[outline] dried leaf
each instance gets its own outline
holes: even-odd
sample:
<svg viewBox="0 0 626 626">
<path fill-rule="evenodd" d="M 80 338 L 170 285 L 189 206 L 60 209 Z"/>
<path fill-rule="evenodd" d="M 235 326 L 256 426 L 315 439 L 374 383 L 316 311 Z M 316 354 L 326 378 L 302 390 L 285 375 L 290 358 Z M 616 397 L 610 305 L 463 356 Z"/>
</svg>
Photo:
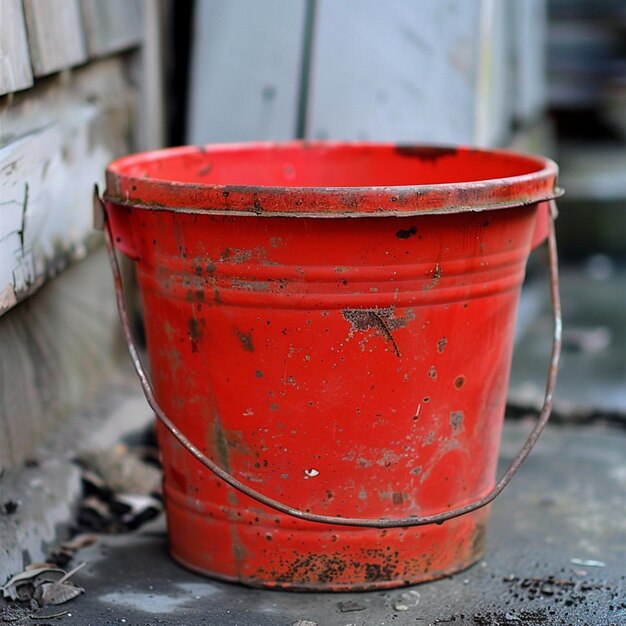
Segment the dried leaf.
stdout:
<svg viewBox="0 0 626 626">
<path fill-rule="evenodd" d="M 61 547 L 59 547 L 51 552 L 50 557 L 56 566 L 60 568 L 64 568 L 70 563 L 74 556 L 74 552 L 70 550 L 67 550 Z"/>
<path fill-rule="evenodd" d="M 64 574 L 62 578 L 55 582 L 42 584 L 36 591 L 35 597 L 41 605 L 56 605 L 65 603 L 84 592 L 84 589 L 76 586 L 72 583 L 66 583 L 69 578 L 86 565 L 86 562 L 82 562 L 70 571 Z"/>
<path fill-rule="evenodd" d="M 86 533 L 78 535 L 71 540 L 65 542 L 61 544 L 60 548 L 66 550 L 75 551 L 92 544 L 96 542 L 98 538 L 96 534 L 90 533 Z"/>
<path fill-rule="evenodd" d="M 140 460 L 123 445 L 118 445 L 112 449 L 90 450 L 82 453 L 81 460 L 86 464 L 103 479 L 107 486 L 115 492 L 128 493 L 135 493 L 147 495 L 154 492 L 159 492 L 161 488 L 162 474 L 158 469 Z"/>
<path fill-rule="evenodd" d="M 38 569 L 59 569 L 55 563 L 49 562 L 34 562 L 25 566 L 24 571 L 32 571 Z"/>
<path fill-rule="evenodd" d="M 60 582 L 48 583 L 44 583 L 38 591 L 37 598 L 41 605 L 57 605 L 62 604 L 71 600 L 84 592 L 84 588 L 78 587 L 71 583 L 67 583 L 58 581 Z"/>
<path fill-rule="evenodd" d="M 63 579 L 65 573 L 62 569 L 44 567 L 39 569 L 26 570 L 14 576 L 2 587 L 3 597 L 13 600 L 20 599 L 30 599 L 35 589 L 41 585 L 48 582 L 55 582 Z"/>
</svg>

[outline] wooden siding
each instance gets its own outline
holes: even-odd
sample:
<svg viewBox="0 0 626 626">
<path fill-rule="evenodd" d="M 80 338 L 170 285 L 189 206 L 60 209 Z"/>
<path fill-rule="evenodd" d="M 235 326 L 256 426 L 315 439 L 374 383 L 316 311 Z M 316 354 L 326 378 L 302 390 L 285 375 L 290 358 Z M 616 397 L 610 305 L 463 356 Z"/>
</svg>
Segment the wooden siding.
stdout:
<svg viewBox="0 0 626 626">
<path fill-rule="evenodd" d="M 89 56 L 95 58 L 107 55 L 139 45 L 143 36 L 141 3 L 137 0 L 82 0 L 81 4 L 87 45 Z"/>
<path fill-rule="evenodd" d="M 23 0 L 30 46 L 31 60 L 35 76 L 44 76 L 57 71 L 83 63 L 88 60 L 81 17 L 79 0 Z"/>
<path fill-rule="evenodd" d="M 33 79 L 30 61 L 26 28 L 21 0 L 1 0 L 0 5 L 0 96 L 26 88 L 33 84 Z"/>
<path fill-rule="evenodd" d="M 92 64 L 75 74 L 70 84 L 63 80 L 56 81 L 44 92 L 25 92 L 13 105 L 6 118 L 20 118 L 23 127 L 20 136 L 0 149 L 0 306 L 0 314 L 40 286 L 46 277 L 56 274 L 69 262 L 85 256 L 89 238 L 93 233 L 91 222 L 90 195 L 94 183 L 101 181 L 107 163 L 116 156 L 128 150 L 127 138 L 131 115 L 129 89 L 124 77 L 123 65 L 118 58 L 98 64 Z"/>
</svg>

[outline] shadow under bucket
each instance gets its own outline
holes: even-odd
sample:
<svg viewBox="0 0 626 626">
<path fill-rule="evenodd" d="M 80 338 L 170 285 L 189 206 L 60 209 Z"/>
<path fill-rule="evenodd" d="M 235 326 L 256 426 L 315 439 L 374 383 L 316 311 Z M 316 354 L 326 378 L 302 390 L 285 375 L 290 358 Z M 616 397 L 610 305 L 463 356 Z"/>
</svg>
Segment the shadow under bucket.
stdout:
<svg viewBox="0 0 626 626">
<path fill-rule="evenodd" d="M 114 252 L 110 250 L 124 329 L 145 392 L 158 417 L 171 556 L 196 572 L 249 585 L 312 590 L 356 590 L 399 586 L 437 578 L 466 568 L 482 556 L 490 502 L 501 491 L 531 449 L 548 417 L 558 361 L 560 327 L 554 234 L 547 203 L 558 195 L 554 162 L 502 151 L 354 143 L 260 144 L 177 148 L 129 156 L 113 162 L 108 168 L 105 201 L 107 240 L 135 261 L 143 303 L 152 383 L 143 372 L 127 324 Z M 505 476 L 496 484 L 495 475 L 511 359 L 516 310 L 529 252 L 549 234 L 556 330 L 545 405 L 535 430 Z"/>
</svg>

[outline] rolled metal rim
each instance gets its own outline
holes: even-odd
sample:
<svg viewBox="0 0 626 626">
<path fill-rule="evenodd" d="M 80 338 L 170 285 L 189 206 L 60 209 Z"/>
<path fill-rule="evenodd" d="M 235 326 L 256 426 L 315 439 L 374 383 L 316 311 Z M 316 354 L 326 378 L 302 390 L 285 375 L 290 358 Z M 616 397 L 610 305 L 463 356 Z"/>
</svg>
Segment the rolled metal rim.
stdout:
<svg viewBox="0 0 626 626">
<path fill-rule="evenodd" d="M 204 213 L 219 215 L 334 218 L 383 217 L 455 213 L 509 208 L 556 199 L 564 193 L 557 186 L 558 166 L 551 159 L 504 150 L 424 145 L 397 145 L 388 143 L 348 142 L 314 142 L 292 141 L 218 144 L 179 147 L 134 154 L 116 160 L 107 167 L 105 201 L 136 208 L 183 213 Z M 425 161 L 454 158 L 492 160 L 521 168 L 521 173 L 505 177 L 445 183 L 406 185 L 329 186 L 249 185 L 183 182 L 156 175 L 161 165 L 175 159 L 199 163 L 201 159 L 240 156 L 244 158 L 259 157 L 259 168 L 268 154 L 282 158 L 304 153 L 326 158 L 371 155 L 372 159 L 393 155 Z"/>
</svg>

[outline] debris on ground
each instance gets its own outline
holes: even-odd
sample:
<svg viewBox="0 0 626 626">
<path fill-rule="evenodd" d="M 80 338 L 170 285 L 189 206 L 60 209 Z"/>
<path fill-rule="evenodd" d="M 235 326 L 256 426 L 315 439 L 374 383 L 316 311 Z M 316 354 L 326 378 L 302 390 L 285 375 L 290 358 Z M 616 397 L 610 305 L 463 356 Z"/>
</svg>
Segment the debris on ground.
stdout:
<svg viewBox="0 0 626 626">
<path fill-rule="evenodd" d="M 124 444 L 118 444 L 112 448 L 88 450 L 80 454 L 79 461 L 101 478 L 108 488 L 114 492 L 147 495 L 158 494 L 161 490 L 162 473 L 158 468 L 144 461 L 135 450 Z"/>
<path fill-rule="evenodd" d="M 161 496 L 162 473 L 156 462 L 157 457 L 154 450 L 144 447 L 133 449 L 121 443 L 111 449 L 93 450 L 82 453 L 78 461 L 83 468 L 82 474 L 84 498 L 80 505 L 77 521 L 77 528 L 82 531 L 105 533 L 120 533 L 134 530 L 158 516 L 162 509 Z"/>
<path fill-rule="evenodd" d="M 35 609 L 43 606 L 64 604 L 84 592 L 84 589 L 73 584 L 69 578 L 84 566 L 84 562 L 67 572 L 62 569 L 50 567 L 32 568 L 27 567 L 24 571 L 14 576 L 2 587 L 3 597 L 14 601 L 27 602 L 31 608 Z"/>
<path fill-rule="evenodd" d="M 393 606 L 394 610 L 399 611 L 407 611 L 418 606 L 420 599 L 420 593 L 415 590 L 410 590 L 402 593 L 399 598 L 394 599 Z"/>
<path fill-rule="evenodd" d="M 119 444 L 112 449 L 92 450 L 83 453 L 77 461 L 82 470 L 83 493 L 76 520 L 70 522 L 71 538 L 51 550 L 45 562 L 30 564 L 0 587 L 2 594 L 0 601 L 0 624 L 22 625 L 31 624 L 30 620 L 46 620 L 70 615 L 67 611 L 51 613 L 41 608 L 65 604 L 84 592 L 83 588 L 74 584 L 70 579 L 85 563 L 81 563 L 67 572 L 67 567 L 73 560 L 77 551 L 98 541 L 98 533 L 120 533 L 132 531 L 158 516 L 162 512 L 161 491 L 162 476 L 156 443 L 144 441 L 143 445 L 135 447 Z M 20 506 L 19 501 L 0 502 L 0 514 L 12 514 Z"/>
<path fill-rule="evenodd" d="M 358 602 L 352 601 L 344 601 L 338 603 L 338 605 L 340 612 L 357 612 L 366 610 L 367 607 L 363 604 Z"/>
<path fill-rule="evenodd" d="M 91 545 L 97 541 L 97 535 L 93 533 L 84 533 L 76 536 L 72 539 L 62 543 L 56 548 L 52 550 L 48 560 L 57 566 L 62 568 L 68 565 L 74 557 L 76 551 L 89 545 Z"/>
<path fill-rule="evenodd" d="M 588 560 L 577 558 L 570 559 L 570 563 L 580 566 L 602 568 L 607 565 L 602 561 L 596 560 Z"/>
<path fill-rule="evenodd" d="M 546 609 L 539 609 L 537 610 L 522 610 L 517 612 L 509 611 L 490 611 L 477 613 L 472 616 L 473 623 L 477 626 L 548 626 L 553 623 L 551 614 Z"/>
<path fill-rule="evenodd" d="M 541 577 L 528 577 L 506 576 L 502 581 L 509 584 L 509 591 L 516 599 L 524 595 L 528 601 L 541 598 L 550 599 L 555 603 L 569 607 L 584 604 L 587 600 L 587 594 L 591 592 L 601 592 L 610 593 L 614 591 L 610 586 L 603 583 L 586 580 L 571 580 L 553 576 Z"/>
</svg>

